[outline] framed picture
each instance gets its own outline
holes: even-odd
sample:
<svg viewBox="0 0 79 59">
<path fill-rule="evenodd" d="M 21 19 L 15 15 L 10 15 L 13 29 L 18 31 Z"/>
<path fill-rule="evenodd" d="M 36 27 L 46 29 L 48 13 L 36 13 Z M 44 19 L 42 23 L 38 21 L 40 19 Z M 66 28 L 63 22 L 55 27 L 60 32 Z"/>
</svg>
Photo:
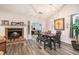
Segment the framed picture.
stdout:
<svg viewBox="0 0 79 59">
<path fill-rule="evenodd" d="M 24 22 L 20 22 L 20 26 L 24 26 L 25 25 Z"/>
<path fill-rule="evenodd" d="M 7 20 L 1 20 L 1 25 L 9 25 L 9 21 Z"/>
<path fill-rule="evenodd" d="M 13 26 L 16 26 L 16 22 L 11 22 L 12 27 Z"/>
<path fill-rule="evenodd" d="M 57 30 L 64 30 L 65 29 L 64 22 L 64 18 L 58 18 L 60 19 L 55 19 L 54 22 L 54 29 Z"/>
<path fill-rule="evenodd" d="M 20 22 L 16 22 L 16 25 L 19 26 L 21 25 Z"/>
</svg>

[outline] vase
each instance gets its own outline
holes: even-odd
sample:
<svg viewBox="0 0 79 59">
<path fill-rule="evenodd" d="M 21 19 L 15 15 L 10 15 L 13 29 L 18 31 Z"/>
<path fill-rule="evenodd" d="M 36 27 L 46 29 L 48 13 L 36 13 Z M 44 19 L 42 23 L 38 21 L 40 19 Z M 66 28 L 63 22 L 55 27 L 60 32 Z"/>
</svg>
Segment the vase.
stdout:
<svg viewBox="0 0 79 59">
<path fill-rule="evenodd" d="M 73 48 L 77 51 L 79 51 L 79 44 L 76 43 L 76 41 L 71 41 L 72 45 Z"/>
</svg>

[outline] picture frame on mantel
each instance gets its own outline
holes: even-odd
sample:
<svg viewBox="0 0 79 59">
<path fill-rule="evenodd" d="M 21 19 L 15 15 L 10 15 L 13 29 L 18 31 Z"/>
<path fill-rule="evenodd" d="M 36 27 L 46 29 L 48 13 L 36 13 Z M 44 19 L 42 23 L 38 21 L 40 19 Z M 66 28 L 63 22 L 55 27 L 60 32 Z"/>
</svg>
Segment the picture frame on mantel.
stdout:
<svg viewBox="0 0 79 59">
<path fill-rule="evenodd" d="M 55 19 L 54 22 L 54 29 L 57 30 L 64 30 L 65 29 L 64 18 L 58 18 L 60 19 Z"/>
<path fill-rule="evenodd" d="M 24 22 L 20 22 L 20 26 L 24 26 L 25 25 Z"/>
<path fill-rule="evenodd" d="M 1 25 L 9 26 L 7 25 L 9 25 L 9 21 L 7 20 L 1 20 Z"/>
<path fill-rule="evenodd" d="M 11 26 L 24 26 L 24 22 L 11 22 Z"/>
<path fill-rule="evenodd" d="M 11 26 L 16 26 L 16 22 L 11 22 Z"/>
<path fill-rule="evenodd" d="M 19 26 L 24 26 L 24 22 L 16 22 L 16 25 Z"/>
</svg>

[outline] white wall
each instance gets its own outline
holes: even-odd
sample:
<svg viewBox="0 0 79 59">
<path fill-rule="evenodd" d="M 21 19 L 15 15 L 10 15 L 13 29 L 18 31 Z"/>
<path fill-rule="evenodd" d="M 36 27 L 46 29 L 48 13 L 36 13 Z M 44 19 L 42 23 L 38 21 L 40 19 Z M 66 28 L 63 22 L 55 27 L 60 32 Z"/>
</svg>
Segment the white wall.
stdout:
<svg viewBox="0 0 79 59">
<path fill-rule="evenodd" d="M 50 25 L 53 25 L 49 27 L 52 30 L 53 33 L 55 30 L 54 30 L 54 23 L 53 22 L 54 22 L 54 19 L 58 19 L 58 18 L 65 18 L 65 30 L 64 31 L 62 31 L 62 36 L 61 36 L 61 40 L 67 43 L 71 43 L 71 41 L 72 39 L 69 38 L 69 33 L 70 33 L 70 16 L 71 14 L 79 13 L 79 5 L 76 5 L 74 4 L 74 5 L 66 5 L 60 11 L 56 13 L 56 15 L 53 16 L 53 17 L 52 16 L 50 21 Z M 51 23 L 52 22 L 52 23 Z M 52 24 L 53 23 L 53 24 Z"/>
</svg>

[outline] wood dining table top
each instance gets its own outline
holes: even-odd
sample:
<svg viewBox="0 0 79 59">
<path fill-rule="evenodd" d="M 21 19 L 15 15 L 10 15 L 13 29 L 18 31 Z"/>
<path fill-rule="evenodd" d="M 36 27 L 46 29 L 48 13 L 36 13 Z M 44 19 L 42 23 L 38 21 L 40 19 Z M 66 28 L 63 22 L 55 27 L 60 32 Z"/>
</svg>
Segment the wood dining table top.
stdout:
<svg viewBox="0 0 79 59">
<path fill-rule="evenodd" d="M 43 32 L 40 34 L 45 35 L 50 37 L 55 36 L 55 35 L 56 34 L 52 33 Z"/>
</svg>

